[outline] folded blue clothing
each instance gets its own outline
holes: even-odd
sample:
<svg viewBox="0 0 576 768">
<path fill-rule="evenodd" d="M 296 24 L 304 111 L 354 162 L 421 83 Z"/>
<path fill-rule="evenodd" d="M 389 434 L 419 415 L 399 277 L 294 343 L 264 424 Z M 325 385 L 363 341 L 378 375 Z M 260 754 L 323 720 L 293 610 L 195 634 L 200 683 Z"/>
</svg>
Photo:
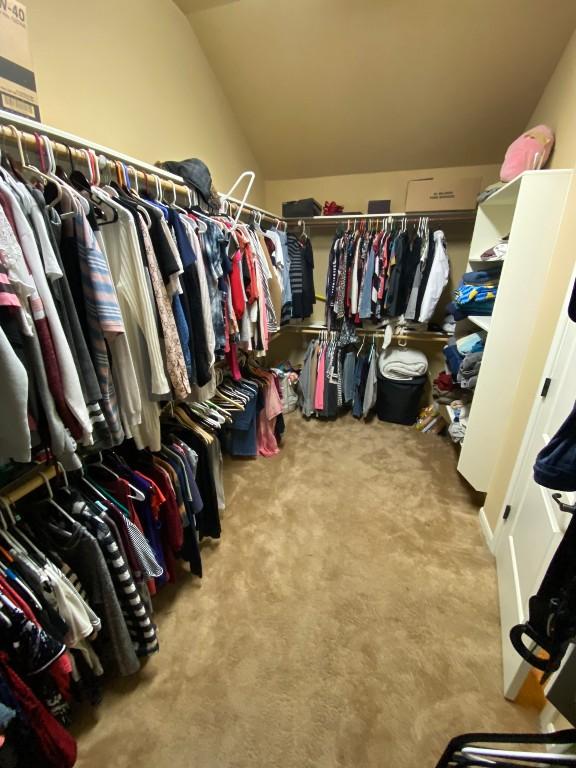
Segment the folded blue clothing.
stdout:
<svg viewBox="0 0 576 768">
<path fill-rule="evenodd" d="M 448 368 L 452 376 L 454 381 L 456 381 L 462 363 L 464 359 L 464 355 L 460 354 L 455 344 L 447 344 L 443 350 Z"/>
<path fill-rule="evenodd" d="M 457 305 L 461 317 L 455 319 L 462 319 L 471 316 L 491 316 L 494 308 L 494 300 L 488 300 L 481 302 L 472 302 L 465 305 Z"/>
<path fill-rule="evenodd" d="M 455 292 L 455 301 L 460 306 L 468 305 L 472 303 L 477 304 L 489 301 L 493 303 L 496 297 L 497 287 L 490 285 L 479 285 L 477 286 L 464 284 L 460 283 Z"/>
<path fill-rule="evenodd" d="M 480 333 L 476 332 L 467 335 L 458 339 L 456 343 L 459 352 L 464 355 L 481 351 L 484 349 L 485 339 Z"/>
<path fill-rule="evenodd" d="M 500 268 L 496 269 L 472 271 L 464 274 L 461 281 L 463 284 L 474 285 L 478 285 L 491 284 L 496 285 L 498 284 L 501 272 L 501 265 Z"/>
</svg>

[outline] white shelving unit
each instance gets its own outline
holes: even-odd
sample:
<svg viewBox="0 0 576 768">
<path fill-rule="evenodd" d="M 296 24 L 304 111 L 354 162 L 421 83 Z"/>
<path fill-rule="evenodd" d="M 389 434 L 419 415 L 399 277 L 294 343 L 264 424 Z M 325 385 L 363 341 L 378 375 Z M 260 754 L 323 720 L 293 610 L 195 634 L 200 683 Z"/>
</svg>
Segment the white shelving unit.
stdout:
<svg viewBox="0 0 576 768">
<path fill-rule="evenodd" d="M 479 269 L 479 255 L 509 234 L 508 250 L 504 260 L 492 317 L 469 317 L 471 322 L 488 332 L 478 380 L 469 412 L 466 432 L 457 469 L 477 491 L 487 492 L 493 472 L 499 457 L 499 450 L 519 383 L 518 379 L 534 328 L 541 288 L 550 265 L 559 228 L 564 217 L 575 214 L 566 207 L 568 191 L 576 176 L 573 170 L 528 171 L 503 187 L 479 206 L 470 249 L 469 269 Z"/>
<path fill-rule="evenodd" d="M 469 320 L 480 328 L 485 331 L 489 331 L 491 323 L 491 316 L 469 316 Z"/>
</svg>

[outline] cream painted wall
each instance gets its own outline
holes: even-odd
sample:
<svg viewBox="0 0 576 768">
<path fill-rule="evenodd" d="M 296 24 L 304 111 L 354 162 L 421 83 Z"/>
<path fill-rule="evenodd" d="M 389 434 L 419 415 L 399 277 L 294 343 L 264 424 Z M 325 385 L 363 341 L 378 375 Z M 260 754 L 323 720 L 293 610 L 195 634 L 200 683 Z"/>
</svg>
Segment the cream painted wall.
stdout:
<svg viewBox="0 0 576 768">
<path fill-rule="evenodd" d="M 426 169 L 414 171 L 386 172 L 277 181 L 266 181 L 266 209 L 281 214 L 282 202 L 312 196 L 322 204 L 329 199 L 345 205 L 345 211 L 366 211 L 369 199 L 391 199 L 391 211 L 404 211 L 407 182 L 411 179 L 430 177 L 448 178 L 455 174 L 461 177 L 481 177 L 483 187 L 498 180 L 499 165 L 485 165 L 460 168 Z M 444 308 L 450 299 L 451 294 L 466 266 L 473 224 L 446 224 L 445 229 L 452 270 L 449 283 L 439 302 L 435 320 L 441 322 Z M 310 232 L 314 250 L 315 268 L 314 272 L 316 292 L 324 296 L 329 251 L 333 235 L 331 230 L 312 228 Z M 291 333 L 280 336 L 271 348 L 269 357 L 274 362 L 289 358 L 294 364 L 301 361 L 310 337 Z M 444 366 L 440 344 L 418 344 L 429 357 L 431 370 L 434 375 Z M 308 322 L 323 323 L 325 308 L 324 302 L 317 302 L 313 315 Z"/>
<path fill-rule="evenodd" d="M 562 302 L 567 290 L 575 259 L 576 222 L 572 216 L 565 222 L 559 237 L 539 307 L 536 327 L 529 349 L 506 435 L 500 450 L 500 459 L 489 487 L 484 507 L 488 522 L 494 531 L 505 505 L 507 490 L 532 406 L 535 398 L 552 338 L 558 321 Z M 576 32 L 566 48 L 531 118 L 527 127 L 540 123 L 547 123 L 556 132 L 556 144 L 550 166 L 556 168 L 572 168 L 576 166 Z M 573 186 L 567 210 L 576 210 L 576 191 Z"/>
<path fill-rule="evenodd" d="M 185 15 L 169 0 L 101 0 L 96 4 L 87 0 L 25 0 L 28 9 L 31 49 L 36 73 L 42 118 L 47 123 L 148 162 L 197 156 L 208 163 L 216 188 L 225 192 L 242 170 L 251 169 L 258 175 L 251 201 L 262 205 L 264 187 L 259 168 L 229 104 Z"/>
<path fill-rule="evenodd" d="M 556 141 L 549 167 L 554 168 L 573 168 L 576 164 L 576 31 L 572 36 L 557 66 L 544 91 L 527 127 L 542 123 L 549 125 L 555 131 Z"/>
<path fill-rule="evenodd" d="M 369 199 L 391 199 L 391 211 L 404 211 L 407 182 L 414 179 L 433 177 L 441 179 L 453 178 L 454 174 L 463 178 L 482 177 L 483 187 L 498 180 L 499 165 L 481 165 L 449 168 L 422 169 L 407 171 L 379 172 L 349 175 L 266 181 L 265 186 L 266 209 L 280 213 L 282 202 L 301 198 L 314 197 L 322 206 L 326 200 L 333 201 L 345 206 L 346 211 L 366 212 Z"/>
</svg>

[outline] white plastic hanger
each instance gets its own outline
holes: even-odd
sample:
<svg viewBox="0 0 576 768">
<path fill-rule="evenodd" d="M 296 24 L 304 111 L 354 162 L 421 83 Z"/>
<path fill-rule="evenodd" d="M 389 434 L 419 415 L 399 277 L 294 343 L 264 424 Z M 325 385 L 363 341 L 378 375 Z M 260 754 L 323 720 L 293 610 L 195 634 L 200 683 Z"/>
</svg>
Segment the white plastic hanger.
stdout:
<svg viewBox="0 0 576 768">
<path fill-rule="evenodd" d="M 17 521 L 12 508 L 10 501 L 4 497 L 0 497 L 0 501 L 7 511 L 12 521 L 13 527 L 12 538 L 17 537 L 36 555 L 40 563 L 43 563 L 47 560 L 44 554 L 17 525 Z M 16 539 L 18 546 L 16 547 L 26 554 L 26 548 Z"/>
<path fill-rule="evenodd" d="M 75 523 L 74 519 L 69 515 L 67 511 L 62 508 L 55 500 L 53 494 L 52 488 L 50 484 L 49 480 L 44 472 L 39 471 L 39 475 L 42 477 L 47 489 L 48 495 L 48 503 L 56 509 L 68 520 L 73 523 Z"/>
<path fill-rule="evenodd" d="M 99 461 L 91 465 L 89 463 L 88 467 L 93 466 L 104 470 L 113 476 L 117 480 L 121 479 L 119 475 L 106 465 L 103 462 L 102 453 L 99 451 Z M 128 485 L 133 493 L 127 496 L 129 498 L 140 502 L 145 501 L 146 497 L 140 490 L 128 482 Z M 107 498 L 99 492 L 97 494 L 104 499 Z M 98 490 L 92 486 L 91 487 L 96 491 Z"/>
<path fill-rule="evenodd" d="M 234 191 L 244 179 L 249 179 L 243 196 L 238 206 L 238 210 L 233 220 L 232 231 L 234 231 L 238 225 L 240 217 L 255 180 L 255 173 L 252 171 L 244 171 L 237 179 L 227 193 L 221 196 L 222 199 L 221 204 L 225 201 L 227 206 L 230 197 Z"/>
<path fill-rule="evenodd" d="M 23 553 L 26 551 L 21 543 L 16 540 L 10 531 L 3 514 L 2 517 L 2 527 L 0 530 L 0 534 L 9 544 L 14 549 Z M 15 525 L 16 521 L 9 501 L 4 497 L 0 497 L 0 502 L 8 518 L 12 525 Z"/>
</svg>

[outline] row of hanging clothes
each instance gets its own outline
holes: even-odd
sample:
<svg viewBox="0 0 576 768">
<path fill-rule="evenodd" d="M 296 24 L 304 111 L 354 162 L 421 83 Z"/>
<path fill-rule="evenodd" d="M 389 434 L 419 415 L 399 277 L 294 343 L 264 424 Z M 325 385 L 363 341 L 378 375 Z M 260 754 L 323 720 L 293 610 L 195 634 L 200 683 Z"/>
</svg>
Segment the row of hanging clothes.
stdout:
<svg viewBox="0 0 576 768">
<path fill-rule="evenodd" d="M 334 418 L 349 412 L 357 419 L 369 419 L 375 411 L 380 420 L 407 425 L 415 423 L 427 378 L 428 360 L 423 352 L 409 346 L 404 325 L 387 324 L 384 331 L 359 331 L 353 323 L 345 318 L 339 331 L 323 330 L 308 344 L 299 380 L 299 404 L 304 417 Z M 391 346 L 395 331 L 399 333 L 397 346 Z"/>
<path fill-rule="evenodd" d="M 300 233 L 288 233 L 287 237 L 288 253 L 288 280 L 290 287 L 290 294 L 285 304 L 283 304 L 282 319 L 283 325 L 293 319 L 305 319 L 311 316 L 316 299 L 314 281 L 314 259 L 312 243 L 306 229 L 305 222 L 302 222 L 302 229 Z"/>
<path fill-rule="evenodd" d="M 103 677 L 130 676 L 139 670 L 143 661 L 161 650 L 161 638 L 154 619 L 153 596 L 190 573 L 202 578 L 202 542 L 221 537 L 221 514 L 225 508 L 222 449 L 235 456 L 275 455 L 284 429 L 279 377 L 244 355 L 239 378 L 223 374 L 211 399 L 196 403 L 169 403 L 160 414 L 161 443 L 159 451 L 138 450 L 132 441 L 84 458 L 81 469 L 67 474 L 61 465 L 53 483 L 42 475 L 47 486 L 13 505 L 0 496 L 0 725 L 6 738 L 0 753 L 0 765 L 6 756 L 29 756 L 29 761 L 14 765 L 66 767 L 75 764 L 76 744 L 67 730 L 75 702 L 101 703 Z"/>
<path fill-rule="evenodd" d="M 176 205 L 176 192 L 164 194 L 157 176 L 152 189 L 139 189 L 135 170 L 116 162 L 116 178 L 103 178 L 98 157 L 86 149 L 86 175 L 70 160 L 71 172 L 56 164 L 50 138 L 36 134 L 39 169 L 27 162 L 20 145 L 20 163 L 4 152 L 0 172 L 0 358 L 4 373 L 0 386 L 0 461 L 27 462 L 45 448 L 70 469 L 79 467 L 78 448 L 102 450 L 120 445 L 125 438 L 132 438 L 138 448 L 161 449 L 161 402 L 202 401 L 215 393 L 215 363 L 226 359 L 234 375 L 238 376 L 238 349 L 265 355 L 271 335 L 279 329 L 282 307 L 289 297 L 288 236 L 277 226 L 263 232 L 259 214 L 248 225 L 226 214 L 209 216 L 189 201 L 186 210 Z"/>
<path fill-rule="evenodd" d="M 379 322 L 387 318 L 402 318 L 420 323 L 428 323 L 432 317 L 449 277 L 450 268 L 445 237 L 441 230 L 430 231 L 428 217 L 420 217 L 412 227 L 407 218 L 399 219 L 388 217 L 381 220 L 362 221 L 336 234 L 330 249 L 326 283 L 326 326 L 330 329 L 337 327 L 345 317 L 358 325 L 367 320 Z"/>
<path fill-rule="evenodd" d="M 340 414 L 350 410 L 355 418 L 369 418 L 376 404 L 377 390 L 377 367 L 378 353 L 376 336 L 366 334 L 360 339 L 352 325 L 346 323 L 340 331 L 321 331 L 318 337 L 311 340 L 306 351 L 299 381 L 299 403 L 303 415 L 307 417 L 334 418 Z"/>
</svg>

